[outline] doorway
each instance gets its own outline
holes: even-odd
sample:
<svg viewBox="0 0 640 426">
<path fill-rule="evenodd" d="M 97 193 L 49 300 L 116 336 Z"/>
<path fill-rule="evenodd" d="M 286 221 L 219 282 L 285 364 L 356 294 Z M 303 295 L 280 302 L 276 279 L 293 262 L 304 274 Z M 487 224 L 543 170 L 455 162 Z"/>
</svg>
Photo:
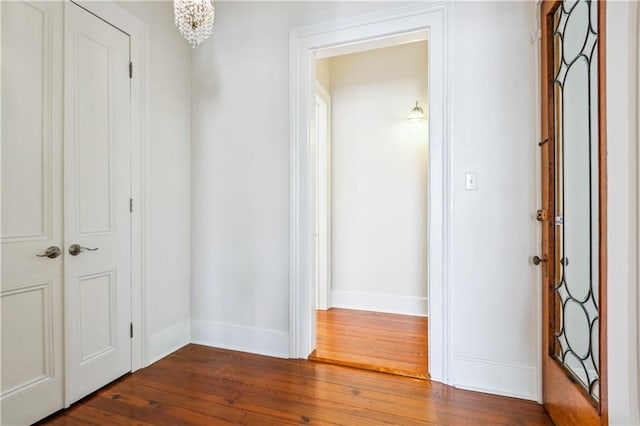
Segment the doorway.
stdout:
<svg viewBox="0 0 640 426">
<path fill-rule="evenodd" d="M 298 29 L 291 32 L 291 139 L 290 282 L 290 357 L 307 358 L 315 348 L 316 293 L 313 285 L 316 273 L 315 220 L 315 150 L 311 149 L 315 115 L 315 70 L 313 66 L 313 55 L 318 56 L 317 52 L 331 53 L 330 56 L 428 39 L 429 45 L 428 55 L 429 73 L 427 77 L 429 94 L 428 157 L 428 308 L 429 315 L 428 333 L 431 344 L 428 353 L 430 379 L 447 383 L 449 379 L 449 270 L 451 198 L 450 172 L 451 168 L 446 122 L 447 110 L 445 103 L 446 86 L 446 5 L 420 5 L 385 11 L 343 21 Z"/>
<path fill-rule="evenodd" d="M 427 377 L 428 255 L 428 176 L 427 39 L 380 47 L 367 46 L 362 50 L 334 56 L 330 52 L 315 52 L 322 57 L 316 60 L 315 144 L 316 153 L 316 276 L 316 349 L 309 359 L 423 378 Z"/>
</svg>

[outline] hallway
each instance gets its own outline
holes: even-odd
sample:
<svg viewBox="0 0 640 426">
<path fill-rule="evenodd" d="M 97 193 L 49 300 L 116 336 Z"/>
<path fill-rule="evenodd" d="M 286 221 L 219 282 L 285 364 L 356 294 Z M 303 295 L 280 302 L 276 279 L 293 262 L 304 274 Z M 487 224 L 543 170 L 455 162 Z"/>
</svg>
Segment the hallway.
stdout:
<svg viewBox="0 0 640 426">
<path fill-rule="evenodd" d="M 344 309 L 333 308 L 325 311 L 319 309 L 316 314 L 317 328 L 316 349 L 308 359 L 315 361 L 346 366 L 424 379 L 429 377 L 427 367 L 428 318 L 423 317 Z"/>
</svg>

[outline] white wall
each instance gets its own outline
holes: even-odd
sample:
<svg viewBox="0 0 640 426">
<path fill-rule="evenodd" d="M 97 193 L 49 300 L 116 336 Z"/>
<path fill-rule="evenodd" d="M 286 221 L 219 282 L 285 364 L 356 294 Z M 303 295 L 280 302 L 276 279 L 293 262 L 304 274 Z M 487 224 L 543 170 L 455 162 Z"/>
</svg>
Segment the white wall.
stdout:
<svg viewBox="0 0 640 426">
<path fill-rule="evenodd" d="M 451 142 L 453 149 L 453 236 L 451 305 L 452 309 L 452 382 L 458 386 L 533 399 L 538 397 L 539 309 L 540 288 L 536 278 L 536 270 L 527 260 L 539 251 L 534 214 L 538 204 L 536 193 L 536 101 L 538 94 L 534 89 L 538 73 L 534 60 L 535 47 L 530 40 L 535 23 L 535 10 L 529 2 L 452 3 L 453 23 L 451 44 L 452 60 L 450 71 L 452 90 Z M 478 191 L 465 191 L 465 172 L 478 172 Z"/>
<path fill-rule="evenodd" d="M 608 338 L 609 409 L 611 425 L 640 425 L 638 364 L 640 360 L 638 349 L 638 253 L 637 176 L 638 112 L 637 108 L 638 80 L 638 4 L 634 2 L 607 2 L 607 116 L 608 172 Z"/>
<path fill-rule="evenodd" d="M 289 200 L 289 29 L 390 7 L 388 3 L 240 2 L 218 2 L 216 6 L 217 21 L 211 38 L 193 51 L 192 156 L 193 237 L 192 248 L 192 338 L 196 342 L 272 355 L 288 356 L 289 302 L 288 298 Z"/>
<path fill-rule="evenodd" d="M 406 117 L 417 99 L 424 108 L 427 104 L 427 42 L 424 41 L 330 58 L 330 73 L 332 108 L 332 277 L 331 306 L 336 307 L 427 316 L 428 211 L 427 182 L 427 122 L 409 122 Z"/>
<path fill-rule="evenodd" d="M 148 109 L 149 115 L 148 130 L 149 144 L 147 162 L 147 205 L 149 216 L 147 227 L 147 293 L 146 360 L 151 361 L 156 360 L 190 341 L 191 219 L 191 48 L 179 34 L 173 23 L 173 7 L 170 1 L 156 2 L 119 2 L 118 4 L 148 25 L 149 32 L 148 67 Z"/>
<path fill-rule="evenodd" d="M 331 85 L 330 64 L 331 58 L 324 58 L 316 60 L 316 79 L 318 83 L 328 94 L 331 90 Z"/>
<path fill-rule="evenodd" d="M 391 6 L 386 4 L 218 2 L 218 19 L 212 38 L 193 52 L 193 153 L 193 241 L 192 334 L 195 342 L 284 356 L 288 354 L 288 299 L 289 113 L 288 29 Z M 535 191 L 535 79 L 534 48 L 529 39 L 536 18 L 530 3 L 451 3 L 451 128 L 454 201 L 452 271 L 451 381 L 456 385 L 537 399 L 538 313 L 535 268 L 528 263 L 528 257 L 537 252 L 535 212 L 537 201 Z M 479 191 L 464 192 L 464 171 L 479 172 Z"/>
</svg>

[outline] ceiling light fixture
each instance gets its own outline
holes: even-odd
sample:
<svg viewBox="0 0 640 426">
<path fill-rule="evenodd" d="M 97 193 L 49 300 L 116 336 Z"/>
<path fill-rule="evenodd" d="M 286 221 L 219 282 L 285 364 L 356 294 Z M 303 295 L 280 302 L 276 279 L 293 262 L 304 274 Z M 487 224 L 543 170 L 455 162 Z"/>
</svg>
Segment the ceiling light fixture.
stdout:
<svg viewBox="0 0 640 426">
<path fill-rule="evenodd" d="M 181 34 L 194 48 L 205 40 L 211 35 L 215 16 L 213 0 L 174 0 L 174 8 L 175 24 Z"/>
<path fill-rule="evenodd" d="M 418 101 L 416 101 L 415 107 L 412 109 L 408 116 L 408 120 L 415 121 L 419 121 L 427 119 L 426 118 L 423 109 L 418 105 Z"/>
</svg>

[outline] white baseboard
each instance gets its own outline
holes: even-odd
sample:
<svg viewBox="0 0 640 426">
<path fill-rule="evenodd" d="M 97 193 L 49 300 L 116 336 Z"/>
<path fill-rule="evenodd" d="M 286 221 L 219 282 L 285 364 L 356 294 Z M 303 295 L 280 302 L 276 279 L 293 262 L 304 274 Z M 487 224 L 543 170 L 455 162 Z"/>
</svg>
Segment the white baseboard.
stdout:
<svg viewBox="0 0 640 426">
<path fill-rule="evenodd" d="M 156 333 L 150 337 L 147 354 L 147 366 L 155 362 L 186 345 L 191 342 L 191 322 L 187 320 L 179 323 L 160 332 Z"/>
<path fill-rule="evenodd" d="M 286 332 L 275 330 L 241 326 L 207 321 L 201 321 L 195 320 L 191 322 L 191 342 L 197 344 L 263 355 L 285 358 L 289 358 L 289 334 Z"/>
<path fill-rule="evenodd" d="M 331 307 L 361 310 L 418 316 L 428 317 L 428 297 L 422 297 L 400 296 L 395 295 L 348 291 L 341 291 L 333 290 L 331 293 Z"/>
<path fill-rule="evenodd" d="M 454 382 L 455 387 L 487 393 L 537 401 L 537 378 L 538 372 L 535 367 L 463 357 L 455 357 L 454 364 L 455 377 Z"/>
</svg>

